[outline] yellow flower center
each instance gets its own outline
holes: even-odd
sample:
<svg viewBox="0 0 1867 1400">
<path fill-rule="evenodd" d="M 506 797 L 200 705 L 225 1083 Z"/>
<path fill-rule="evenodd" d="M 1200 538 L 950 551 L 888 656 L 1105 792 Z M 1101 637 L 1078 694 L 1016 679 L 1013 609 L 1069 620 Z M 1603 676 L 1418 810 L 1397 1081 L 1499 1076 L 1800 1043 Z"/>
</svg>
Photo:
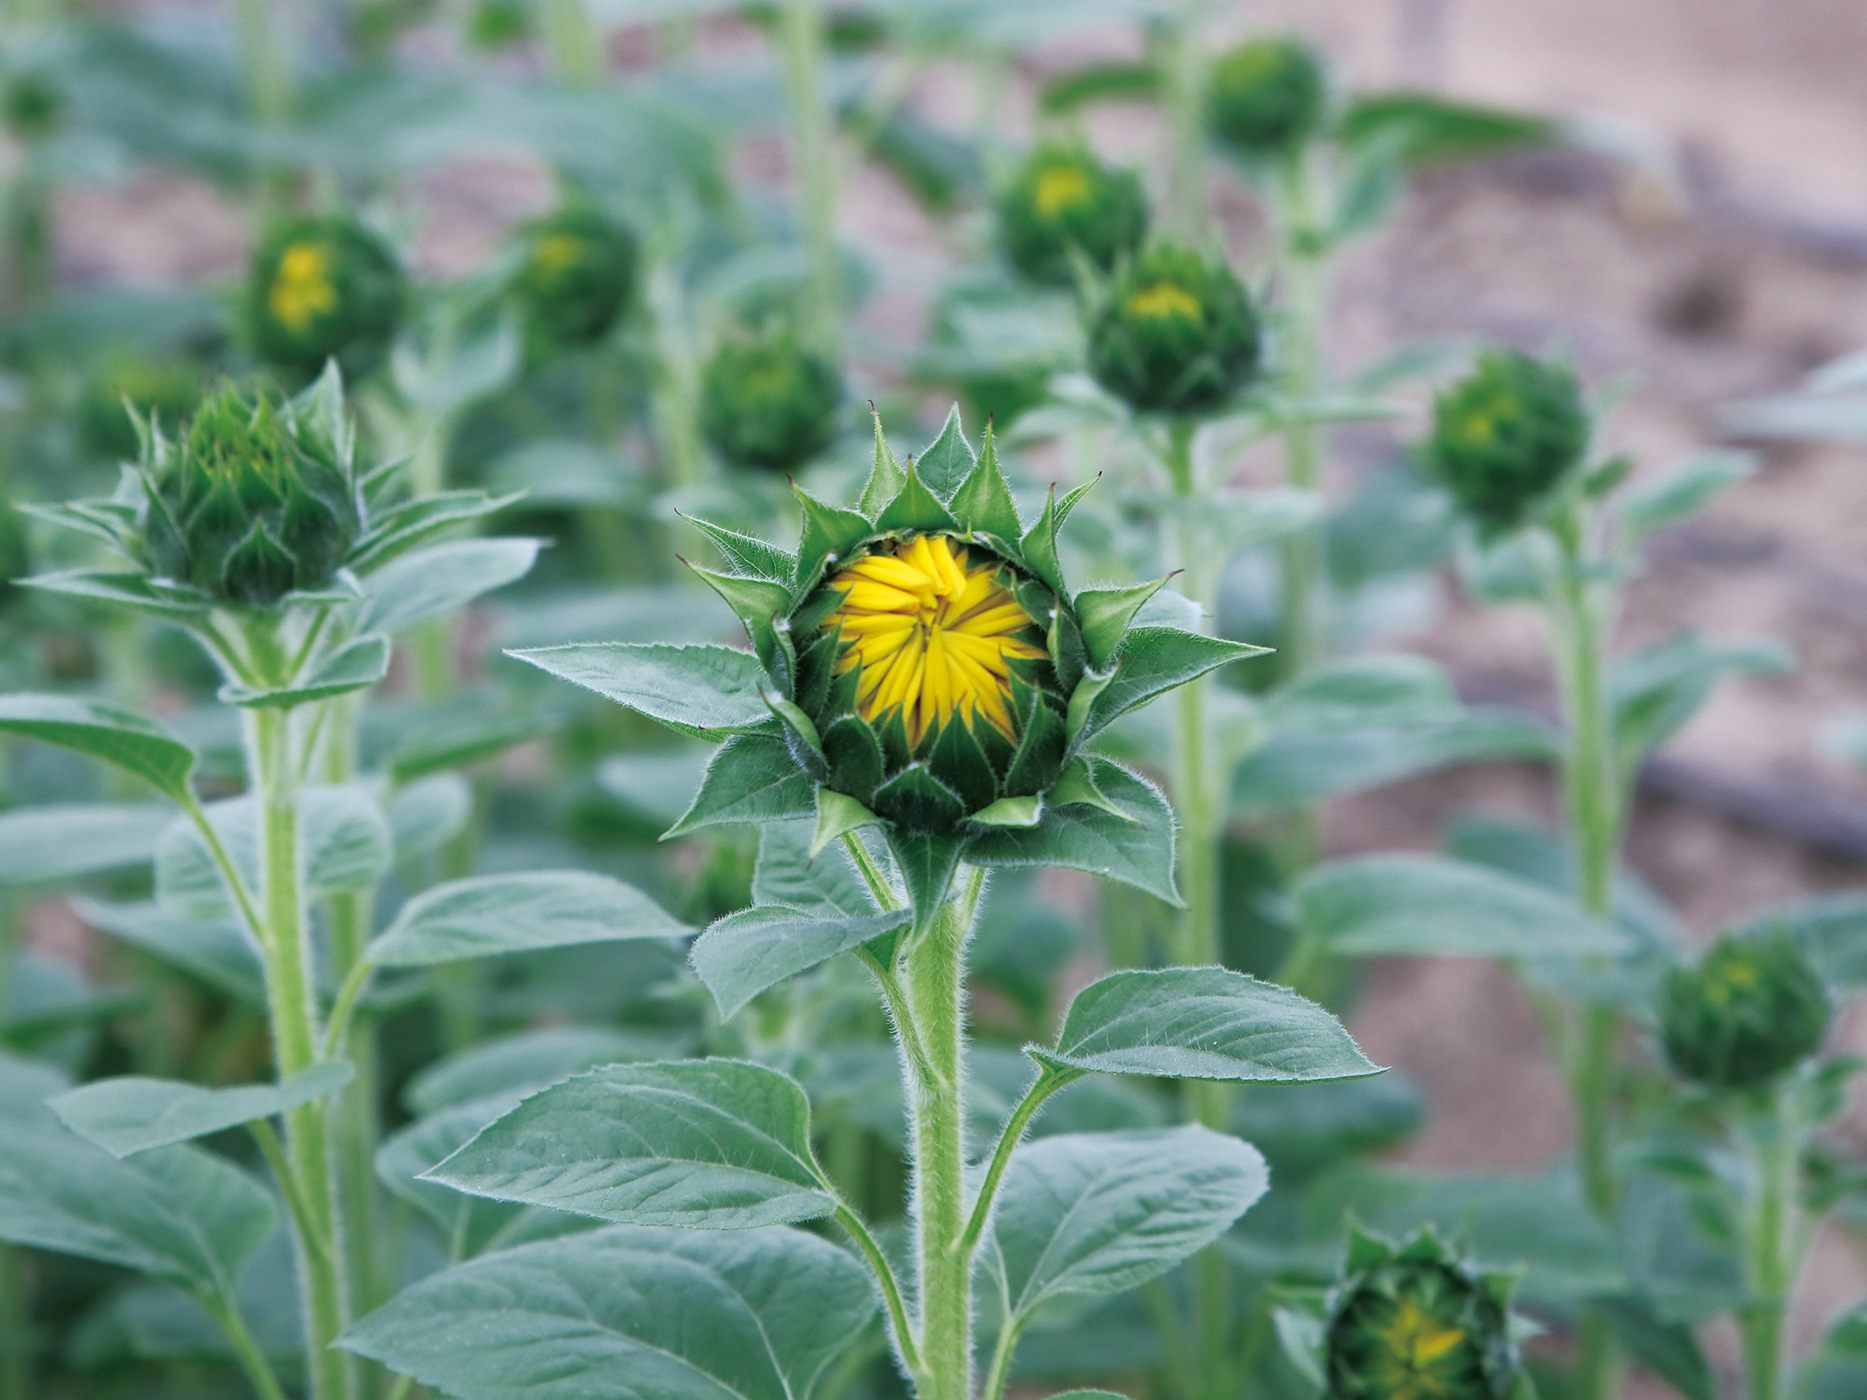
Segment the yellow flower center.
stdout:
<svg viewBox="0 0 1867 1400">
<path fill-rule="evenodd" d="M 1202 319 L 1201 307 L 1197 299 L 1184 288 L 1171 282 L 1156 282 L 1137 291 L 1128 300 L 1126 308 L 1129 314 L 1137 318 L 1162 320 L 1180 318 L 1198 321 Z"/>
<path fill-rule="evenodd" d="M 582 239 L 573 234 L 559 232 L 541 236 L 535 241 L 531 253 L 531 264 L 535 271 L 547 278 L 554 277 L 580 264 L 585 259 L 585 245 Z"/>
<path fill-rule="evenodd" d="M 1044 170 L 1037 181 L 1033 201 L 1039 217 L 1053 219 L 1067 212 L 1087 206 L 1091 201 L 1091 192 L 1087 174 L 1080 168 L 1073 166 L 1061 166 Z"/>
<path fill-rule="evenodd" d="M 982 718 L 1012 742 L 1017 739 L 1010 703 L 1012 659 L 1042 659 L 1046 652 L 1023 637 L 1036 623 L 1007 584 L 1002 564 L 989 558 L 974 561 L 962 543 L 941 534 L 883 546 L 833 575 L 830 586 L 844 591 L 843 600 L 825 621 L 826 629 L 838 629 L 846 644 L 835 665 L 839 675 L 858 670 L 856 710 L 873 724 L 899 711 L 911 750 L 957 713 L 970 725 Z"/>
<path fill-rule="evenodd" d="M 337 305 L 337 294 L 329 278 L 331 255 L 329 248 L 319 243 L 303 242 L 289 245 L 281 256 L 269 294 L 268 303 L 273 316 L 294 334 L 303 334 L 315 318 L 333 311 Z"/>
<path fill-rule="evenodd" d="M 1393 1319 L 1380 1333 L 1389 1350 L 1377 1369 L 1379 1382 L 1391 1391 L 1391 1400 L 1436 1400 L 1449 1394 L 1445 1377 L 1432 1374 L 1433 1364 L 1444 1359 L 1466 1340 L 1462 1330 L 1442 1324 L 1411 1298 L 1402 1298 Z"/>
</svg>

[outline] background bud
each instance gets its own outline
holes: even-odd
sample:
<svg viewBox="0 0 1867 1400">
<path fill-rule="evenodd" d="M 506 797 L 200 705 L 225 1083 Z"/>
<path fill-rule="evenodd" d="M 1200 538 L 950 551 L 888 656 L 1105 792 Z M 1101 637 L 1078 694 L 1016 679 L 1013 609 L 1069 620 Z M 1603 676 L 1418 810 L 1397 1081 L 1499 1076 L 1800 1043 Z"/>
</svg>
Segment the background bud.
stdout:
<svg viewBox="0 0 1867 1400">
<path fill-rule="evenodd" d="M 1492 350 L 1482 353 L 1473 372 L 1438 396 L 1434 405 L 1434 431 L 1422 454 L 1426 470 L 1448 488 L 1464 510 L 1486 526 L 1506 529 L 1520 524 L 1532 507 L 1580 463 L 1587 449 L 1590 424 L 1577 378 L 1569 367 L 1510 350 Z"/>
<path fill-rule="evenodd" d="M 1091 262 L 1106 272 L 1140 245 L 1148 225 L 1146 200 L 1139 179 L 1132 171 L 1107 169 L 1084 147 L 1042 147 L 1032 153 L 1000 194 L 997 204 L 1000 240 L 1008 260 L 1025 276 L 1036 282 L 1064 285 L 1072 281 L 1071 249 L 1078 247 Z"/>
<path fill-rule="evenodd" d="M 266 362 L 310 379 L 331 359 L 335 358 L 348 378 L 362 377 L 382 362 L 402 312 L 407 289 L 399 264 L 383 242 L 350 217 L 331 217 L 295 220 L 278 227 L 265 239 L 251 265 L 247 317 L 254 348 Z"/>
<path fill-rule="evenodd" d="M 829 360 L 803 347 L 791 333 L 781 331 L 752 341 L 723 343 L 703 372 L 701 410 L 703 431 L 718 454 L 732 464 L 791 472 L 821 452 L 835 436 L 844 389 L 840 372 Z"/>
<path fill-rule="evenodd" d="M 361 528 L 355 484 L 333 447 L 292 419 L 290 407 L 226 384 L 205 401 L 178 443 L 155 443 L 142 465 L 147 500 L 142 543 L 147 563 L 158 575 L 198 587 L 222 602 L 255 607 L 272 606 L 288 591 L 326 587 L 348 554 Z"/>
<path fill-rule="evenodd" d="M 1144 252 L 1116 278 L 1090 329 L 1090 370 L 1102 385 L 1140 411 L 1194 413 L 1214 408 L 1230 397 L 1259 366 L 1260 336 L 1256 315 L 1242 286 L 1224 263 L 1176 246 L 1158 245 Z"/>
<path fill-rule="evenodd" d="M 195 364 L 179 358 L 159 359 L 137 353 L 114 357 L 98 368 L 86 382 L 79 407 L 78 430 L 85 447 L 100 457 L 134 461 L 140 452 L 139 438 L 125 403 L 171 432 L 189 420 L 202 398 L 202 374 Z"/>
<path fill-rule="evenodd" d="M 569 207 L 526 225 L 520 232 L 524 261 L 513 288 L 535 338 L 548 344 L 571 345 L 594 342 L 608 333 L 626 308 L 634 290 L 638 258 L 636 238 L 628 228 L 587 207 Z"/>
<path fill-rule="evenodd" d="M 1208 123 L 1215 137 L 1247 156 L 1270 156 L 1292 151 L 1321 126 L 1327 107 L 1327 83 L 1320 60 L 1306 45 L 1289 37 L 1267 37 L 1249 41 L 1221 57 L 1210 71 L 1208 87 Z"/>
<path fill-rule="evenodd" d="M 1661 1005 L 1662 1044 L 1667 1061 L 1682 1078 L 1721 1088 L 1744 1089 L 1764 1086 L 1818 1049 L 1826 1033 L 1831 1009 L 1824 984 L 1793 941 L 1781 933 L 1765 938 L 1724 937 L 1695 966 L 1676 968 L 1667 978 Z"/>
</svg>

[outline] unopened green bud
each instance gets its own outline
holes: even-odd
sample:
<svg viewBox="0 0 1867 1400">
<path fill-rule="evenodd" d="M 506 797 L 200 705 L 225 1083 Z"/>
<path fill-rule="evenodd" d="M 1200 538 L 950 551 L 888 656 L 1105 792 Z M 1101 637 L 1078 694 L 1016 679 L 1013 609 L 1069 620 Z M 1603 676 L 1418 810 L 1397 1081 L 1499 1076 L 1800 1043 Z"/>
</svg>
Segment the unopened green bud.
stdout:
<svg viewBox="0 0 1867 1400">
<path fill-rule="evenodd" d="M 1428 1230 L 1398 1249 L 1356 1231 L 1351 1247 L 1350 1274 L 1334 1293 L 1324 1341 L 1329 1400 L 1506 1400 L 1515 1384 L 1520 1359 L 1510 1338 L 1507 1277 L 1482 1275 L 1448 1252 Z"/>
<path fill-rule="evenodd" d="M 63 104 L 60 94 L 49 79 L 42 74 L 26 71 L 7 76 L 0 87 L 0 120 L 8 133 L 23 140 L 33 140 L 47 137 L 56 129 Z"/>
<path fill-rule="evenodd" d="M 1667 1061 L 1682 1078 L 1718 1088 L 1740 1090 L 1764 1086 L 1819 1049 L 1829 1024 L 1831 1005 L 1822 980 L 1790 937 L 1780 933 L 1760 938 L 1724 937 L 1695 966 L 1676 968 L 1667 979 L 1661 1005 L 1662 1044 Z"/>
<path fill-rule="evenodd" d="M 1116 277 L 1090 329 L 1089 357 L 1092 374 L 1104 387 L 1139 410 L 1189 415 L 1215 408 L 1233 395 L 1259 367 L 1260 334 L 1257 316 L 1243 287 L 1223 261 L 1168 244 L 1148 249 Z"/>
<path fill-rule="evenodd" d="M 253 261 L 248 292 L 248 320 L 255 349 L 264 361 L 309 379 L 335 358 L 348 378 L 365 376 L 383 360 L 402 314 L 406 295 L 404 274 L 385 243 L 350 217 L 331 217 L 293 220 L 268 235 Z"/>
<path fill-rule="evenodd" d="M 1262 157 L 1283 154 L 1296 148 L 1320 127 L 1327 109 L 1327 83 L 1322 64 L 1311 48 L 1289 37 L 1267 37 L 1249 41 L 1221 57 L 1210 71 L 1208 87 L 1208 121 L 1214 136 L 1245 155 Z"/>
<path fill-rule="evenodd" d="M 785 472 L 794 471 L 822 451 L 835 438 L 844 389 L 839 369 L 827 359 L 803 346 L 792 334 L 780 332 L 749 341 L 732 341 L 722 345 L 703 371 L 701 412 L 703 432 L 721 457 L 735 465 Z"/>
<path fill-rule="evenodd" d="M 634 291 L 638 258 L 636 238 L 628 228 L 589 207 L 568 207 L 525 226 L 520 234 L 524 260 L 514 290 L 534 335 L 543 342 L 559 346 L 585 344 L 599 340 L 611 330 L 627 306 Z"/>
<path fill-rule="evenodd" d="M 162 360 L 135 354 L 114 357 L 93 374 L 85 386 L 79 408 L 78 427 L 84 446 L 99 456 L 119 460 L 136 460 L 141 442 L 129 409 L 171 431 L 188 421 L 202 398 L 202 377 L 198 366 L 181 359 Z"/>
<path fill-rule="evenodd" d="M 290 591 L 327 587 L 357 538 L 361 521 L 356 485 L 333 445 L 295 419 L 290 405 L 227 384 L 207 398 L 179 442 L 153 441 L 142 466 L 147 499 L 141 544 L 149 566 L 159 576 L 195 586 L 226 604 L 269 607 Z"/>
<path fill-rule="evenodd" d="M 998 198 L 999 236 L 1007 258 L 1024 276 L 1041 283 L 1066 284 L 1072 280 L 1072 258 L 1075 250 L 1106 272 L 1138 248 L 1146 232 L 1147 204 L 1139 179 L 1132 171 L 1107 169 L 1086 147 L 1043 147 L 1030 154 Z"/>
<path fill-rule="evenodd" d="M 1483 352 L 1472 373 L 1439 395 L 1434 404 L 1434 430 L 1421 455 L 1425 469 L 1451 492 L 1462 508 L 1483 525 L 1495 529 L 1513 528 L 1584 459 L 1589 437 L 1589 419 L 1576 375 L 1568 366 L 1506 349 Z"/>
</svg>

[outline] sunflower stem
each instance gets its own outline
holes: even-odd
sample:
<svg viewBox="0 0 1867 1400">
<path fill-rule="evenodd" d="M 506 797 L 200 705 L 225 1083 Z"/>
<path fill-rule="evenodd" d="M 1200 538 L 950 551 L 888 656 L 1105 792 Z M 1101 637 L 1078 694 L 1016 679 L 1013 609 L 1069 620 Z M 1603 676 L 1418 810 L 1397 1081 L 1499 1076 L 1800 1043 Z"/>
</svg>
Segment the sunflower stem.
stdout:
<svg viewBox="0 0 1867 1400">
<path fill-rule="evenodd" d="M 778 19 L 786 93 L 791 119 L 793 148 L 805 241 L 809 256 L 810 286 L 802 317 L 806 337 L 812 348 L 834 360 L 840 356 L 841 272 L 835 232 L 837 198 L 833 122 L 822 79 L 826 27 L 822 0 L 781 0 Z"/>
</svg>

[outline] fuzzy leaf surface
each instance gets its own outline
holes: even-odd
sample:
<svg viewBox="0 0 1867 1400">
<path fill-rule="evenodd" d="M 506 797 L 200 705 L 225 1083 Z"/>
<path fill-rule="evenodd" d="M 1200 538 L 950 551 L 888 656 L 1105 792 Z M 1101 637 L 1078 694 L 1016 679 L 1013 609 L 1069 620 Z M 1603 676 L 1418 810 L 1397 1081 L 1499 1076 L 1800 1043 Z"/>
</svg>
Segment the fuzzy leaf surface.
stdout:
<svg viewBox="0 0 1867 1400">
<path fill-rule="evenodd" d="M 575 869 L 474 877 L 437 886 L 408 901 L 393 923 L 372 943 L 369 956 L 381 966 L 418 966 L 476 957 L 622 939 L 675 937 L 693 932 L 638 889 L 606 875 Z"/>
<path fill-rule="evenodd" d="M 156 804 L 75 803 L 24 807 L 0 814 L 0 885 L 29 885 L 50 883 L 147 862 L 152 858 L 159 837 L 173 819 L 172 809 Z"/>
<path fill-rule="evenodd" d="M 1124 713 L 1231 662 L 1265 653 L 1265 648 L 1167 627 L 1143 626 L 1129 630 L 1118 654 L 1114 678 L 1095 695 L 1080 731 L 1072 739 L 1077 746 Z"/>
<path fill-rule="evenodd" d="M 99 759 L 146 781 L 174 801 L 187 801 L 188 780 L 196 758 L 192 750 L 160 725 L 138 714 L 72 696 L 24 693 L 0 696 L 0 732 L 37 740 Z"/>
<path fill-rule="evenodd" d="M 1108 759 L 1092 755 L 1086 758 L 1095 787 L 1121 815 L 1082 803 L 1046 806 L 1037 825 L 1027 828 L 998 828 L 973 836 L 964 851 L 967 862 L 990 867 L 1029 867 L 1052 866 L 1076 869 L 1133 885 L 1176 905 L 1180 901 L 1174 878 L 1174 817 L 1164 797 L 1151 783 Z"/>
<path fill-rule="evenodd" d="M 723 1020 L 730 1018 L 762 992 L 845 951 L 902 927 L 910 920 L 908 910 L 847 914 L 823 907 L 805 909 L 771 905 L 740 911 L 715 922 L 696 940 L 690 956 L 694 970 L 713 995 Z"/>
<path fill-rule="evenodd" d="M 707 826 L 731 822 L 764 823 L 808 816 L 814 813 L 814 783 L 796 763 L 783 739 L 766 734 L 742 734 L 729 738 L 711 757 L 700 787 L 688 809 L 664 835 L 664 839 L 686 834 Z"/>
<path fill-rule="evenodd" d="M 771 682 L 755 656 L 723 646 L 646 643 L 591 643 L 513 651 L 506 653 L 560 678 L 586 688 L 683 733 L 706 737 L 765 726 L 772 719 L 760 691 Z"/>
<path fill-rule="evenodd" d="M 90 1082 L 48 1100 L 48 1106 L 71 1131 L 120 1158 L 204 1136 L 259 1119 L 270 1118 L 336 1093 L 354 1079 L 354 1067 L 348 1060 L 326 1060 L 281 1083 L 209 1088 L 184 1082 L 139 1076 L 123 1076 Z"/>
<path fill-rule="evenodd" d="M 369 577 L 359 629 L 393 634 L 433 618 L 449 615 L 479 597 L 524 577 L 531 570 L 543 541 L 529 538 L 500 537 L 454 541 L 434 545 L 402 555 Z"/>
</svg>

